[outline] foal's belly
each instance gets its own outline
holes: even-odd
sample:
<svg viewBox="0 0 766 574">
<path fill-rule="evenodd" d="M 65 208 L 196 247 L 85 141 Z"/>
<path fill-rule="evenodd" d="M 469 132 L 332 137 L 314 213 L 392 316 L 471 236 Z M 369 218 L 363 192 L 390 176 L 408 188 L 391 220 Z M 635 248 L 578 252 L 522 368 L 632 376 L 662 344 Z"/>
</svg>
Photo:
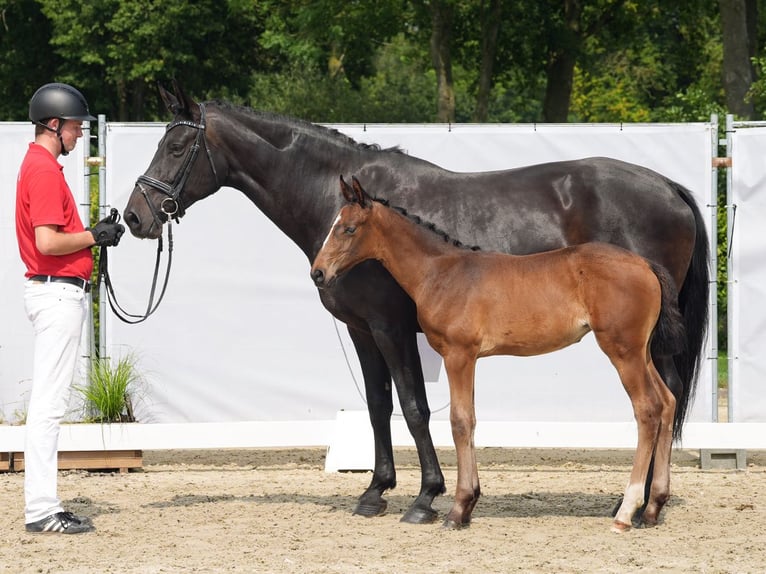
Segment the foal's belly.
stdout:
<svg viewBox="0 0 766 574">
<path fill-rule="evenodd" d="M 554 325 L 549 322 L 538 322 L 523 324 L 514 324 L 505 329 L 492 329 L 485 332 L 481 342 L 479 357 L 498 355 L 527 356 L 541 355 L 562 349 L 580 341 L 590 330 L 586 321 L 578 319 L 571 321 L 567 321 L 566 325 Z"/>
</svg>

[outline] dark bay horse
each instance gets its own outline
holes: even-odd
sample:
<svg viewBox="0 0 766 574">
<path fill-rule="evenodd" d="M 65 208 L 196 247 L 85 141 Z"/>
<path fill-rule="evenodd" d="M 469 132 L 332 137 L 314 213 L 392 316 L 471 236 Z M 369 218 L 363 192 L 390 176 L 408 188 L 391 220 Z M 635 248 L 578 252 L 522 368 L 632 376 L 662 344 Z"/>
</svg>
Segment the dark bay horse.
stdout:
<svg viewBox="0 0 766 574">
<path fill-rule="evenodd" d="M 157 238 L 169 217 L 182 217 L 189 207 L 226 185 L 240 190 L 313 261 L 343 201 L 336 188 L 339 173 L 353 173 L 384 193 L 391 193 L 389 200 L 432 222 L 457 239 L 491 250 L 523 255 L 591 241 L 604 241 L 627 248 L 668 269 L 677 286 L 688 337 L 683 353 L 654 355 L 654 362 L 678 401 L 673 432 L 679 437 L 687 408 L 693 398 L 698 365 L 707 326 L 708 294 L 708 241 L 704 222 L 691 194 L 681 186 L 648 169 L 612 159 L 598 158 L 544 164 L 510 170 L 478 173 L 455 173 L 397 151 L 357 143 L 336 131 L 318 125 L 216 101 L 196 103 L 175 84 L 173 94 L 160 87 L 160 95 L 174 116 L 145 174 L 140 176 L 122 216 L 135 237 Z M 428 522 L 437 519 L 431 501 L 446 488 L 428 427 L 430 417 L 416 337 L 419 327 L 414 303 L 378 262 L 369 261 L 359 265 L 319 295 L 326 309 L 346 324 L 360 361 L 375 444 L 375 469 L 369 486 L 359 499 L 356 513 L 369 516 L 385 512 L 384 492 L 396 485 L 390 424 L 393 407 L 391 380 L 395 382 L 404 417 L 417 447 L 422 473 L 421 491 L 402 519 L 409 522 Z"/>
<path fill-rule="evenodd" d="M 474 443 L 475 418 L 475 369 L 477 358 L 495 355 L 532 356 L 556 351 L 579 341 L 592 330 L 598 344 L 615 367 L 633 405 L 638 432 L 638 443 L 631 476 L 611 529 L 620 532 L 630 529 L 635 512 L 642 506 L 650 464 L 654 455 L 654 471 L 643 521 L 654 526 L 670 492 L 670 467 L 675 399 L 652 363 L 651 346 L 673 354 L 683 347 L 684 331 L 673 281 L 662 267 L 651 264 L 639 255 L 607 243 L 586 243 L 541 253 L 521 256 L 495 252 L 474 251 L 454 244 L 431 229 L 368 197 L 356 177 L 351 188 L 341 177 L 341 192 L 346 200 L 310 270 L 317 288 L 330 287 L 339 276 L 363 261 L 374 259 L 381 263 L 417 305 L 417 319 L 431 346 L 443 357 L 450 388 L 450 418 L 457 455 L 457 487 L 453 506 L 444 521 L 447 528 L 467 526 L 480 493 Z"/>
</svg>

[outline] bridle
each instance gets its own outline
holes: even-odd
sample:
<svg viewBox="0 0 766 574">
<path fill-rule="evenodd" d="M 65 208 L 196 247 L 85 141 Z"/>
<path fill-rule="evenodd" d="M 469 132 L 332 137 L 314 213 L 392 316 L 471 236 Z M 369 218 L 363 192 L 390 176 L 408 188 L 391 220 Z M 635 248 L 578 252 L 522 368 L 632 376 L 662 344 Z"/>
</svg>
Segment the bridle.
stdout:
<svg viewBox="0 0 766 574">
<path fill-rule="evenodd" d="M 204 146 L 217 188 L 220 187 L 217 171 L 205 136 L 206 126 L 206 111 L 204 103 L 199 103 L 200 117 L 199 123 L 187 120 L 178 120 L 170 123 L 166 129 L 166 133 L 179 126 L 186 126 L 197 130 L 196 137 L 171 185 L 145 174 L 139 176 L 136 183 L 149 206 L 155 224 L 162 228 L 163 224 L 161 213 L 165 216 L 168 228 L 168 261 L 162 288 L 158 300 L 154 302 L 162 250 L 162 234 L 158 238 L 158 245 L 154 273 L 147 308 L 143 315 L 132 314 L 125 311 L 116 300 L 107 266 L 107 247 L 101 247 L 98 275 L 98 283 L 103 278 L 110 307 L 117 317 L 125 323 L 134 324 L 143 322 L 156 311 L 164 296 L 167 287 L 172 261 L 173 242 L 171 218 L 178 222 L 185 212 L 180 196 L 193 167 L 200 148 Z M 154 206 L 148 196 L 146 189 L 142 183 L 168 196 L 161 201 L 159 211 Z M 112 209 L 111 216 L 114 223 L 119 222 L 119 215 L 116 209 Z"/>
<path fill-rule="evenodd" d="M 180 200 L 180 195 L 194 165 L 198 153 L 202 144 L 205 149 L 212 172 L 216 182 L 216 187 L 220 187 L 217 171 L 205 136 L 206 126 L 206 109 L 204 103 L 199 103 L 200 117 L 199 123 L 187 120 L 178 120 L 169 124 L 166 129 L 166 134 L 176 127 L 187 126 L 197 130 L 195 141 L 188 151 L 182 164 L 171 185 L 143 173 L 137 179 L 137 183 L 151 211 L 155 223 L 160 226 L 162 225 L 161 217 L 149 198 L 145 187 L 140 184 L 145 184 L 166 195 L 160 204 L 160 210 L 165 216 L 168 221 L 172 218 L 177 221 L 185 214 L 185 210 Z"/>
</svg>

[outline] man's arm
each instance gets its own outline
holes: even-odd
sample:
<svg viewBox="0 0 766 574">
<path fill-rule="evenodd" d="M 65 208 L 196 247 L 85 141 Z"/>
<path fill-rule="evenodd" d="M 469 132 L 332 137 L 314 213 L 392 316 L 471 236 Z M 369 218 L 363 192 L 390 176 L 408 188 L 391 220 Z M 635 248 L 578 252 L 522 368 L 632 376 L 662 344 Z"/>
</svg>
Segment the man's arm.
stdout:
<svg viewBox="0 0 766 574">
<path fill-rule="evenodd" d="M 35 228 L 35 240 L 37 248 L 43 255 L 66 255 L 87 248 L 92 247 L 95 243 L 93 234 L 88 230 L 76 233 L 66 233 L 58 231 L 58 226 L 54 225 L 40 225 Z"/>
</svg>

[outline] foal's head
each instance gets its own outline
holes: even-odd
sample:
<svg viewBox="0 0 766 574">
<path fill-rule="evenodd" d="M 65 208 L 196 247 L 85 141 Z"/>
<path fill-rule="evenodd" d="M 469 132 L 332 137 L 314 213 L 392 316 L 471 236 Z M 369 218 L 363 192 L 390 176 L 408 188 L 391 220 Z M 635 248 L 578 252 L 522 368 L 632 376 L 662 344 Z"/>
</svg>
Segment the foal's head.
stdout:
<svg viewBox="0 0 766 574">
<path fill-rule="evenodd" d="M 340 275 L 355 265 L 374 256 L 375 241 L 370 239 L 368 220 L 372 214 L 374 202 L 366 193 L 356 178 L 352 176 L 352 185 L 347 184 L 341 175 L 340 180 L 340 189 L 347 203 L 341 209 L 311 268 L 311 276 L 318 288 L 329 286 Z"/>
</svg>

